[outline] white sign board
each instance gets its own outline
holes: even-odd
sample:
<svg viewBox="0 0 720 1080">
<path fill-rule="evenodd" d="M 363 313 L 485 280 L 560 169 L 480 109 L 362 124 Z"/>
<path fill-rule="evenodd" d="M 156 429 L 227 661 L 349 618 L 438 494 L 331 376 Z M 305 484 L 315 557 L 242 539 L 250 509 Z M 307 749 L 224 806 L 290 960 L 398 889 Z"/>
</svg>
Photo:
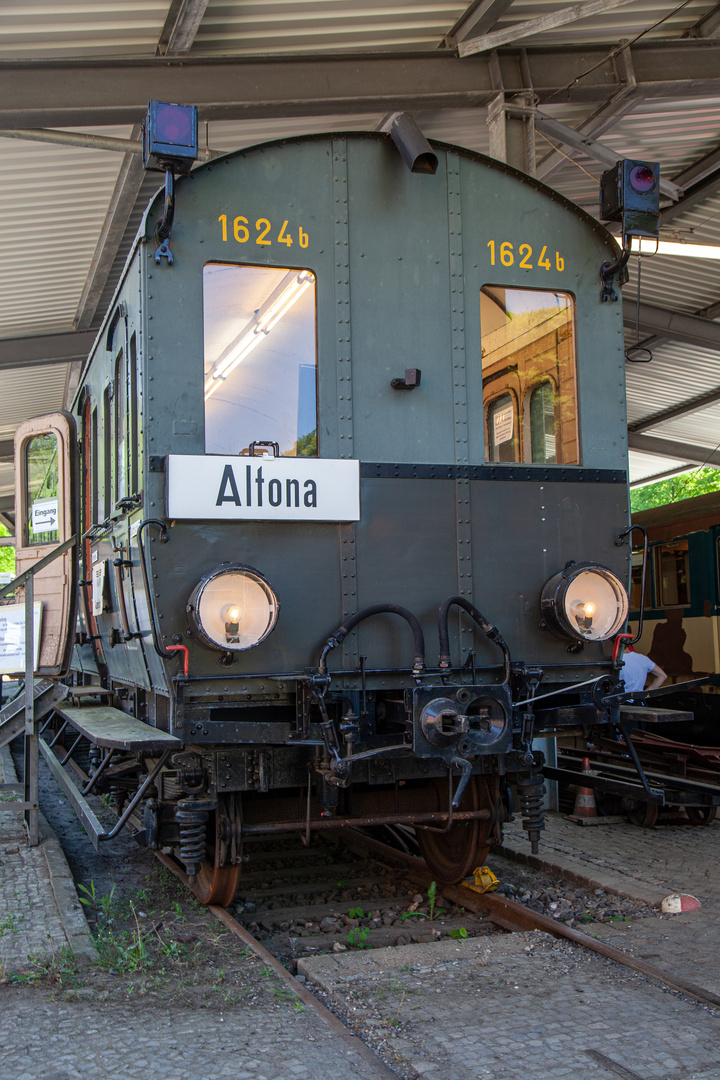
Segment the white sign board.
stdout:
<svg viewBox="0 0 720 1080">
<path fill-rule="evenodd" d="M 105 561 L 95 562 L 92 568 L 92 615 L 97 616 L 103 614 L 103 594 L 105 571 Z"/>
<path fill-rule="evenodd" d="M 32 504 L 31 512 L 32 516 L 31 525 L 32 530 L 35 535 L 47 532 L 56 531 L 58 527 L 59 514 L 58 509 L 58 499 L 56 498 L 38 500 Z"/>
<path fill-rule="evenodd" d="M 0 674 L 14 674 L 25 671 L 25 604 L 13 604 L 0 607 Z M 42 601 L 37 601 L 33 607 L 34 639 L 34 669 L 38 667 L 42 612 Z"/>
<path fill-rule="evenodd" d="M 497 446 L 512 439 L 513 435 L 513 404 L 508 404 L 507 406 L 496 411 L 493 418 L 494 422 L 494 445 Z"/>
<path fill-rule="evenodd" d="M 357 521 L 360 517 L 359 494 L 359 462 L 355 460 L 292 458 L 193 456 L 170 455 L 167 460 L 167 515 L 174 519 L 251 520 L 276 521 Z"/>
</svg>

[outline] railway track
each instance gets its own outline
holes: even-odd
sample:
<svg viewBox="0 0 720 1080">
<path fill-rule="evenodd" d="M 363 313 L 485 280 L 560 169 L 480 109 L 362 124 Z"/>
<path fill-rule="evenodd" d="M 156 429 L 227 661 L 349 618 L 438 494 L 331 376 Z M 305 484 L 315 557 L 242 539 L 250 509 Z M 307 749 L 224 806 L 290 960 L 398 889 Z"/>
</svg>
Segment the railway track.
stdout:
<svg viewBox="0 0 720 1080">
<path fill-rule="evenodd" d="M 317 925 L 319 916 L 326 907 L 334 918 L 359 907 L 358 901 L 339 900 L 326 905 L 289 905 L 282 902 L 294 888 L 312 892 L 307 872 L 314 865 L 308 858 L 304 870 L 285 871 L 286 877 L 297 879 L 268 887 L 268 870 L 252 870 L 245 877 L 245 887 L 240 896 L 250 897 L 259 882 L 264 902 L 278 900 L 277 907 L 257 907 L 251 914 L 254 932 L 222 907 L 209 905 L 210 912 L 253 953 L 271 967 L 304 1005 L 314 1009 L 327 1025 L 386 1080 L 398 1076 L 294 975 L 288 966 L 289 956 L 276 927 L 314 912 L 313 926 Z M 546 915 L 533 910 L 497 892 L 480 894 L 464 885 L 442 885 L 437 892 L 437 903 L 447 907 L 451 914 L 438 925 L 437 937 L 449 935 L 460 923 L 474 935 L 501 932 L 541 931 L 565 940 L 638 973 L 659 986 L 681 994 L 708 1008 L 720 1009 L 719 996 Z M 403 881 L 419 889 L 412 902 L 431 889 L 432 876 L 419 858 L 397 849 L 357 830 L 343 830 L 341 839 L 347 851 L 373 857 L 379 873 L 353 881 L 353 891 L 394 886 L 394 896 L 371 898 L 377 909 L 394 911 L 408 902 L 409 894 L 397 888 Z M 313 932 L 304 947 L 313 953 L 337 949 L 338 936 Z M 364 947 L 395 944 L 387 939 L 398 936 L 396 927 L 385 928 L 366 938 Z M 189 885 L 185 872 L 169 856 L 155 853 L 174 875 Z M 364 864 L 332 863 L 330 879 L 345 871 Z M 425 927 L 411 936 L 418 943 L 434 940 Z M 273 852 L 264 853 L 270 862 Z"/>
</svg>

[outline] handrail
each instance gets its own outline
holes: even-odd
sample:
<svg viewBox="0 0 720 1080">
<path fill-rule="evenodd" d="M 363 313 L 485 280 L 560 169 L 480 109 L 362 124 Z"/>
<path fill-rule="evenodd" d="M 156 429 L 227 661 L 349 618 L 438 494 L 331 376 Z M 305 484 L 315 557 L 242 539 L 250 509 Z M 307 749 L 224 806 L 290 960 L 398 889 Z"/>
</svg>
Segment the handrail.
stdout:
<svg viewBox="0 0 720 1080">
<path fill-rule="evenodd" d="M 38 764 L 39 736 L 35 714 L 34 689 L 34 581 L 35 575 L 73 547 L 77 538 L 74 534 L 15 578 L 12 582 L 0 589 L 0 599 L 21 587 L 25 587 L 25 743 L 26 764 L 24 784 L 26 809 L 24 814 L 28 835 L 29 846 L 34 847 L 39 844 L 39 768 Z"/>
</svg>

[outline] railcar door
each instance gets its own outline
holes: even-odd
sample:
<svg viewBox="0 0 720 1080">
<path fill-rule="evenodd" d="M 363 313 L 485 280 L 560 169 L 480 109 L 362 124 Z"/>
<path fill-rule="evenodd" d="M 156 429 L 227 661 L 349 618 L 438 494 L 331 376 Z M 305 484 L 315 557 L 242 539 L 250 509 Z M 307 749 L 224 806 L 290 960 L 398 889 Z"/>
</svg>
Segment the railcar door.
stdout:
<svg viewBox="0 0 720 1080">
<path fill-rule="evenodd" d="M 17 533 L 16 566 L 18 575 L 50 553 L 55 547 L 71 538 L 76 531 L 76 494 L 77 440 L 75 420 L 69 413 L 63 411 L 25 421 L 15 433 L 15 456 Z M 76 618 L 77 556 L 75 548 L 71 548 L 34 577 L 34 600 L 42 605 L 40 653 L 36 670 L 41 674 L 60 675 L 67 671 L 73 643 Z"/>
</svg>

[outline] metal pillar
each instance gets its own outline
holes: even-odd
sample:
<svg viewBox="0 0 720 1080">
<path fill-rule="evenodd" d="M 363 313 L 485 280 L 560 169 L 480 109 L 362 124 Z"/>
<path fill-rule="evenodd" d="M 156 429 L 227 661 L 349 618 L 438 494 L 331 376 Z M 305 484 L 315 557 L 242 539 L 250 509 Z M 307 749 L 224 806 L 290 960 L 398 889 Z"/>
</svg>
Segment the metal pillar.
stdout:
<svg viewBox="0 0 720 1080">
<path fill-rule="evenodd" d="M 501 90 L 491 102 L 488 108 L 487 122 L 490 136 L 490 156 L 502 161 L 530 175 L 535 177 L 535 133 L 534 118 L 535 108 L 533 95 L 529 93 L 510 95 Z"/>
<path fill-rule="evenodd" d="M 25 772 L 24 787 L 24 799 L 28 807 L 24 813 L 28 836 L 28 843 L 31 848 L 39 844 L 39 736 L 35 715 L 34 684 L 34 647 L 35 641 L 34 618 L 34 578 L 30 574 L 25 583 L 25 732 L 24 755 Z"/>
</svg>

